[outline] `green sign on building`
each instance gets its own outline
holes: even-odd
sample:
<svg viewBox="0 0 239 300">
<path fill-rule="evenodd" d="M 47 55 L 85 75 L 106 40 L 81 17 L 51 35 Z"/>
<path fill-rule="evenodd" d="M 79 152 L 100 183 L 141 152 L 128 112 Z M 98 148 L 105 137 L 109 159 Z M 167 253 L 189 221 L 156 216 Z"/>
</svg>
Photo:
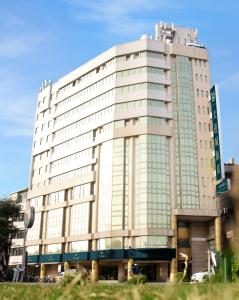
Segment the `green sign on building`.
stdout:
<svg viewBox="0 0 239 300">
<path fill-rule="evenodd" d="M 217 88 L 215 84 L 210 90 L 210 98 L 212 117 L 212 126 L 214 142 L 215 160 L 216 176 L 216 180 L 220 180 L 220 179 L 224 178 L 222 163 L 221 158 L 220 138 L 220 131 L 219 133 L 220 127 L 219 120 L 220 116 L 218 112 L 219 110 L 219 105 L 218 101 Z"/>
<path fill-rule="evenodd" d="M 228 185 L 228 181 L 229 180 L 225 179 L 224 180 L 220 182 L 220 183 L 216 185 L 216 195 L 220 195 L 228 191 L 229 187 Z"/>
</svg>

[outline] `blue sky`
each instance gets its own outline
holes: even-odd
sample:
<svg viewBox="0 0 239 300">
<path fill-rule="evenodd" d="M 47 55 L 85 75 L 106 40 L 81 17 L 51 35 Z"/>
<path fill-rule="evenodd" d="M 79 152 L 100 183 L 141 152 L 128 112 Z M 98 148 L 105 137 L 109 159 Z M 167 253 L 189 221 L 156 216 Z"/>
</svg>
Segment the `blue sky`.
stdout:
<svg viewBox="0 0 239 300">
<path fill-rule="evenodd" d="M 239 42 L 239 2 L 235 0 L 200 1 L 146 0 L 45 0 L 14 0 L 8 1 L 0 0 L 0 137 L 0 196 L 27 186 L 28 182 L 34 115 L 37 94 L 42 80 L 49 79 L 55 81 L 60 77 L 115 44 L 138 39 L 142 33 L 154 33 L 154 24 L 161 20 L 174 23 L 179 26 L 199 28 L 199 42 L 205 42 L 210 54 L 212 83 L 219 83 L 222 120 L 222 131 L 224 147 L 224 161 L 233 155 L 239 163 Z"/>
</svg>

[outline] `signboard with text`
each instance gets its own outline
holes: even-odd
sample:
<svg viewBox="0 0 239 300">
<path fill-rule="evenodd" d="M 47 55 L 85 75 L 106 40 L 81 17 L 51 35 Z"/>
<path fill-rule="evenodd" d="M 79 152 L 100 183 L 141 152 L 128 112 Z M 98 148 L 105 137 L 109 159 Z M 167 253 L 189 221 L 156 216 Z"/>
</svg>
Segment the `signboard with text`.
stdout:
<svg viewBox="0 0 239 300">
<path fill-rule="evenodd" d="M 220 145 L 221 140 L 220 133 L 220 118 L 219 99 L 217 87 L 215 84 L 210 90 L 210 98 L 212 117 L 212 126 L 214 143 L 215 159 L 216 176 L 216 180 L 220 180 L 220 179 L 224 178 L 224 173 L 222 161 L 222 153 Z"/>
<path fill-rule="evenodd" d="M 220 195 L 228 191 L 229 189 L 228 179 L 223 179 L 220 183 L 216 185 L 216 195 Z"/>
</svg>

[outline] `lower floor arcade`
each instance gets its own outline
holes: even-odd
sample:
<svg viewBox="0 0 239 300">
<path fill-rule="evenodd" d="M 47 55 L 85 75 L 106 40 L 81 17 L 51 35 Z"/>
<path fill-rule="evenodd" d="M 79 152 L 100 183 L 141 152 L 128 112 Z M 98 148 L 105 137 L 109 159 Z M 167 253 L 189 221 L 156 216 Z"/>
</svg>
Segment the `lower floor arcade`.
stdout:
<svg viewBox="0 0 239 300">
<path fill-rule="evenodd" d="M 130 278 L 132 274 L 132 266 L 137 266 L 140 273 L 146 275 L 149 281 L 165 282 L 168 281 L 170 273 L 172 259 L 176 257 L 176 250 L 169 248 L 160 249 L 140 249 L 116 250 L 94 251 L 87 253 L 71 253 L 35 256 L 28 256 L 27 274 L 32 277 L 39 276 L 41 280 L 48 276 L 51 276 L 55 278 L 59 277 L 61 272 L 80 272 L 85 274 L 90 279 L 95 282 L 101 280 L 116 280 L 120 282 L 123 282 Z M 87 255 L 95 259 L 85 260 Z"/>
</svg>

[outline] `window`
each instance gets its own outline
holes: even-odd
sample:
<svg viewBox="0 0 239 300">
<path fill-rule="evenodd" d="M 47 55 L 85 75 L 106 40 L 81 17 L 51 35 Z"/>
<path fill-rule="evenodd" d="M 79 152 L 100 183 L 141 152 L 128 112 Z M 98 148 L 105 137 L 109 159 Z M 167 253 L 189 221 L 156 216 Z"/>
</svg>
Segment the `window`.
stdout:
<svg viewBox="0 0 239 300">
<path fill-rule="evenodd" d="M 48 211 L 47 218 L 47 238 L 58 237 L 62 237 L 62 231 L 63 213 L 63 208 L 60 208 L 56 209 Z"/>
<path fill-rule="evenodd" d="M 10 256 L 22 256 L 23 252 L 23 248 L 22 247 L 20 248 L 11 248 L 10 252 Z"/>
<path fill-rule="evenodd" d="M 75 205 L 74 204 L 71 208 L 70 217 L 71 220 L 70 225 L 70 235 L 72 235 L 87 234 L 89 231 L 89 202 L 85 202 L 87 203 L 82 203 Z"/>
<path fill-rule="evenodd" d="M 35 218 L 33 226 L 28 230 L 27 235 L 27 240 L 36 240 L 40 238 L 41 219 L 42 213 L 40 212 L 36 212 L 35 214 Z"/>
<path fill-rule="evenodd" d="M 60 191 L 53 193 L 49 194 L 48 199 L 48 205 L 53 205 L 59 203 L 64 202 L 64 190 L 61 191 Z"/>
<path fill-rule="evenodd" d="M 91 185 L 92 184 L 88 183 L 86 184 L 85 184 L 74 187 L 73 192 L 73 199 L 77 199 L 81 197 L 89 196 L 91 193 Z"/>
<path fill-rule="evenodd" d="M 43 206 L 43 196 L 40 196 L 30 199 L 30 205 L 36 208 Z"/>
<path fill-rule="evenodd" d="M 27 247 L 27 251 L 28 255 L 35 255 L 39 254 L 39 246 L 37 245 L 33 245 L 35 246 L 29 246 Z"/>
<path fill-rule="evenodd" d="M 60 244 L 49 244 L 51 245 L 46 245 L 46 254 L 57 253 L 61 253 L 62 251 L 62 245 Z"/>
<path fill-rule="evenodd" d="M 199 89 L 196 90 L 197 96 L 199 96 Z"/>
<path fill-rule="evenodd" d="M 78 241 L 74 242 L 71 242 L 70 244 L 69 251 L 71 252 L 75 252 L 88 251 L 89 249 L 89 242 L 87 241 Z"/>
</svg>

